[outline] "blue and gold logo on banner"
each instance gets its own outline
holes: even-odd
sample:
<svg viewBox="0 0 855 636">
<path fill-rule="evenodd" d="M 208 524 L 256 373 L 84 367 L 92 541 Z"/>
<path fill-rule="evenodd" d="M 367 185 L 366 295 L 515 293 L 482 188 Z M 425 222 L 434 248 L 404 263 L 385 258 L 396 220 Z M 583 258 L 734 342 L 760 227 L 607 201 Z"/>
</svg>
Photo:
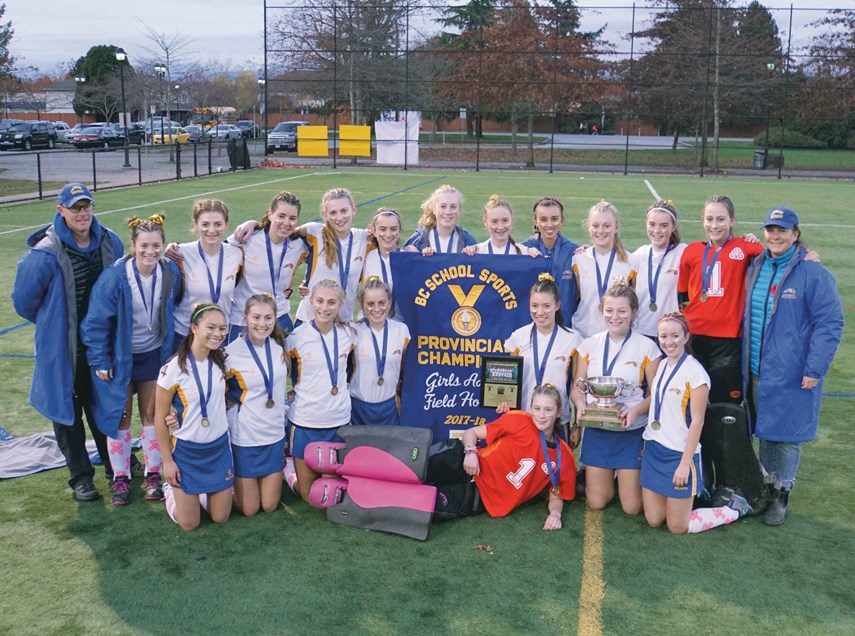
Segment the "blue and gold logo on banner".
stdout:
<svg viewBox="0 0 855 636">
<path fill-rule="evenodd" d="M 454 284 L 447 287 L 460 307 L 451 315 L 451 326 L 458 335 L 465 336 L 470 336 L 476 334 L 481 327 L 482 321 L 481 315 L 474 306 L 484 289 L 484 285 L 474 285 L 466 295 L 459 285 Z"/>
</svg>

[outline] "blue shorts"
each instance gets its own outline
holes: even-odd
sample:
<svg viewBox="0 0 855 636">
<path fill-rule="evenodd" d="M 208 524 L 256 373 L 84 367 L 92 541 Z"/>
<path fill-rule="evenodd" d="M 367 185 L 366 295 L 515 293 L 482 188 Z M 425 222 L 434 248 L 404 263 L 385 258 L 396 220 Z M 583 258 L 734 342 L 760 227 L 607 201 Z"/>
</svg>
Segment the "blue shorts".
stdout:
<svg viewBox="0 0 855 636">
<path fill-rule="evenodd" d="M 232 452 L 234 460 L 235 475 L 239 478 L 258 478 L 281 472 L 284 468 L 285 436 L 280 440 L 271 444 L 259 446 L 242 446 L 232 445 Z"/>
<path fill-rule="evenodd" d="M 179 347 L 181 343 L 185 338 L 185 336 L 178 333 L 179 332 L 174 332 L 173 338 L 172 349 L 173 354 L 177 352 Z"/>
<path fill-rule="evenodd" d="M 161 366 L 161 349 L 157 348 L 148 352 L 133 354 L 132 359 L 132 365 L 131 382 L 134 383 L 152 381 L 156 381 L 158 377 Z"/>
<path fill-rule="evenodd" d="M 318 429 L 302 427 L 295 424 L 289 421 L 288 426 L 290 430 L 289 437 L 290 441 L 289 446 L 293 457 L 297 459 L 304 459 L 304 452 L 305 448 L 309 443 L 316 442 L 341 442 L 345 441 L 338 435 L 338 427 Z"/>
<path fill-rule="evenodd" d="M 583 435 L 580 461 L 583 465 L 611 469 L 622 469 L 639 470 L 641 466 L 641 459 L 643 443 L 643 428 L 626 431 L 611 431 L 594 428 L 586 428 Z"/>
<path fill-rule="evenodd" d="M 351 397 L 351 421 L 353 425 L 391 425 L 396 426 L 400 425 L 400 416 L 398 410 L 397 399 L 393 397 L 383 402 L 377 403 L 367 402 Z"/>
<path fill-rule="evenodd" d="M 213 442 L 202 444 L 179 439 L 175 439 L 175 447 L 172 452 L 172 456 L 181 473 L 180 487 L 188 495 L 219 492 L 232 487 L 234 479 L 233 461 L 228 432 Z"/>
<path fill-rule="evenodd" d="M 693 455 L 686 486 L 679 488 L 675 487 L 672 480 L 675 472 L 681 460 L 683 454 L 667 448 L 657 442 L 649 440 L 645 441 L 640 480 L 642 487 L 669 498 L 682 499 L 695 497 L 703 483 L 700 461 L 700 452 Z"/>
</svg>

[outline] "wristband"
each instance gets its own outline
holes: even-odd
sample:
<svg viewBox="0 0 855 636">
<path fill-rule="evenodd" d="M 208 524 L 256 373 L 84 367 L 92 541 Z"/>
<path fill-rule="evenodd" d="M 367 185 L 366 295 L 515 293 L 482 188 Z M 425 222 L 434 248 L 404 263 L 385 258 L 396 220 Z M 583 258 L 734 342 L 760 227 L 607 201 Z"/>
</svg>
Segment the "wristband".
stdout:
<svg viewBox="0 0 855 636">
<path fill-rule="evenodd" d="M 473 447 L 469 448 L 465 448 L 464 450 L 464 454 L 466 455 L 471 454 L 476 454 L 477 456 L 477 449 Z"/>
</svg>

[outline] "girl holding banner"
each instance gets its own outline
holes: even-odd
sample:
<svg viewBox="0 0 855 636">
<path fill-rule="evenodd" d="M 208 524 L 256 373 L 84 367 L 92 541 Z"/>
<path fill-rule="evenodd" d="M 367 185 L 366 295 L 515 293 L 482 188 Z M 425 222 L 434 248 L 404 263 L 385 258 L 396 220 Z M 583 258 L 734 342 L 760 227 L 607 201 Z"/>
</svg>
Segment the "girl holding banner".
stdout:
<svg viewBox="0 0 855 636">
<path fill-rule="evenodd" d="M 489 199 L 485 206 L 482 220 L 490 238 L 480 244 L 465 247 L 463 251 L 466 255 L 482 254 L 519 255 L 525 253 L 533 257 L 539 256 L 540 252 L 536 248 L 530 247 L 525 250 L 516 243 L 511 235 L 513 224 L 513 210 L 508 202 L 494 194 Z"/>
<path fill-rule="evenodd" d="M 461 253 L 466 246 L 477 245 L 477 241 L 468 231 L 457 224 L 462 210 L 463 200 L 462 194 L 452 186 L 445 184 L 437 188 L 421 206 L 422 213 L 417 230 L 407 239 L 404 250 L 420 252 L 426 257 L 437 253 Z"/>
</svg>

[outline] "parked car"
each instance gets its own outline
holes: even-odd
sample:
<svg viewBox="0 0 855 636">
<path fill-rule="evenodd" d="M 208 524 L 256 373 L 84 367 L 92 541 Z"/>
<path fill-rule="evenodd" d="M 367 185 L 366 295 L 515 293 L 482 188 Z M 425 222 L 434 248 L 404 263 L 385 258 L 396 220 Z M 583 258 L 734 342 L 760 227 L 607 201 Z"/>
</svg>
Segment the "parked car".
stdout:
<svg viewBox="0 0 855 636">
<path fill-rule="evenodd" d="M 254 138 L 258 137 L 259 133 L 259 128 L 257 124 L 250 120 L 238 120 L 235 125 L 241 129 L 245 138 Z"/>
<path fill-rule="evenodd" d="M 151 138 L 154 145 L 167 145 L 171 143 L 180 144 L 188 143 L 190 136 L 183 127 L 177 126 L 165 127 L 163 129 L 155 128 Z"/>
<path fill-rule="evenodd" d="M 24 150 L 30 150 L 36 147 L 54 148 L 56 143 L 56 132 L 45 122 L 21 122 L 11 126 L 0 134 L 0 150 L 12 148 L 20 148 Z"/>
<path fill-rule="evenodd" d="M 53 123 L 55 131 L 57 135 L 57 139 L 56 139 L 58 143 L 65 143 L 67 134 L 72 128 L 66 123 L 62 121 L 57 121 Z"/>
<path fill-rule="evenodd" d="M 184 129 L 189 135 L 189 143 L 198 143 L 206 141 L 210 138 L 209 134 L 202 126 L 193 124 L 184 127 Z"/>
<path fill-rule="evenodd" d="M 216 139 L 239 139 L 243 137 L 243 133 L 240 128 L 233 124 L 226 124 L 220 123 L 208 129 L 209 134 Z"/>
<path fill-rule="evenodd" d="M 93 123 L 77 124 L 73 127 L 66 134 L 65 139 L 66 143 L 72 143 L 77 135 L 87 128 L 96 127 L 103 127 L 107 124 L 103 122 L 95 122 Z"/>
<path fill-rule="evenodd" d="M 276 150 L 283 149 L 287 151 L 297 151 L 297 128 L 306 124 L 308 122 L 298 121 L 279 122 L 267 136 L 266 149 L 269 154 Z"/>
<path fill-rule="evenodd" d="M 142 124 L 132 123 L 130 127 L 127 129 L 128 143 L 131 144 L 141 145 L 145 139 L 145 131 Z M 120 136 L 124 137 L 126 129 L 117 123 L 110 125 Z"/>
<path fill-rule="evenodd" d="M 112 147 L 120 147 L 124 145 L 124 135 L 111 126 L 92 126 L 83 129 L 75 135 L 72 143 L 76 149 L 99 148 L 106 150 Z"/>
</svg>

